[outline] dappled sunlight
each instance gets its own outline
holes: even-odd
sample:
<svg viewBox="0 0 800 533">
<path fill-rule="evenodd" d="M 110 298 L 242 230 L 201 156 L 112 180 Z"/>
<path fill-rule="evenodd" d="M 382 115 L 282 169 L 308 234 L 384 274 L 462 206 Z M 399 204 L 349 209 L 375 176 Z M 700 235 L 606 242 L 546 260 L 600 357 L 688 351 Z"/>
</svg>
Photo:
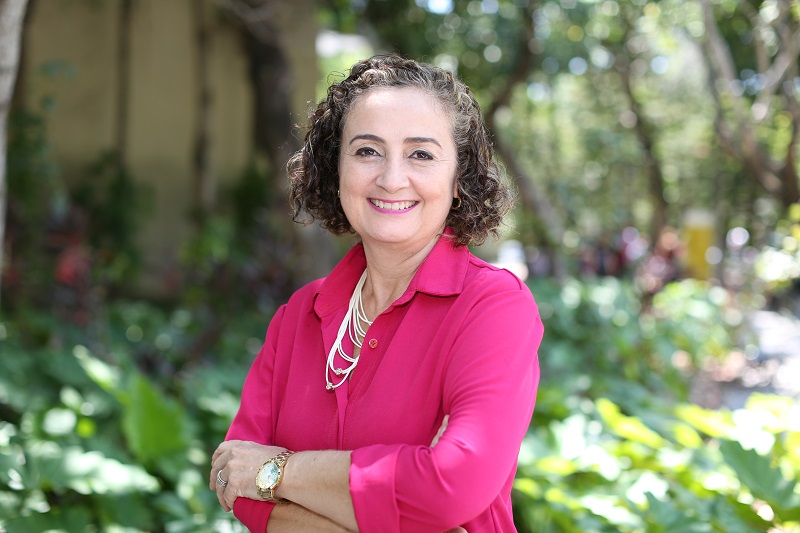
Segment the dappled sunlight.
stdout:
<svg viewBox="0 0 800 533">
<path fill-rule="evenodd" d="M 517 484 L 518 496 L 523 505 L 548 505 L 552 515 L 561 517 L 585 531 L 596 531 L 598 517 L 622 531 L 650 530 L 649 524 L 670 524 L 670 531 L 694 531 L 692 524 L 721 524 L 725 531 L 756 523 L 794 524 L 798 519 L 793 507 L 800 503 L 800 489 L 796 483 L 800 462 L 791 444 L 799 442 L 797 404 L 792 398 L 752 393 L 743 407 L 710 409 L 689 402 L 693 377 L 707 371 L 709 363 L 726 361 L 736 350 L 745 322 L 730 313 L 745 313 L 745 299 L 708 282 L 689 280 L 669 284 L 654 297 L 651 309 L 642 309 L 624 281 L 607 278 L 585 283 L 572 280 L 551 289 L 546 283 L 532 281 L 534 294 L 554 310 L 549 321 L 548 357 L 542 360 L 545 380 L 540 391 L 534 423 L 521 451 Z M 615 323 L 614 318 L 621 311 L 635 319 L 633 326 Z M 766 488 L 767 484 L 784 487 L 783 492 Z M 758 471 L 748 465 L 751 460 L 761 465 Z M 771 516 L 764 508 L 779 509 Z"/>
<path fill-rule="evenodd" d="M 140 533 L 242 533 L 244 527 L 222 510 L 207 483 L 211 456 L 237 412 L 246 371 L 260 351 L 270 317 L 297 287 L 326 274 L 357 237 L 330 238 L 317 226 L 296 231 L 286 199 L 286 160 L 305 138 L 300 122 L 355 61 L 384 50 L 432 62 L 465 80 L 480 103 L 497 157 L 516 190 L 516 205 L 498 243 L 486 243 L 487 260 L 514 273 L 532 289 L 546 333 L 537 357 L 542 371 L 534 415 L 522 445 L 512 498 L 519 533 L 725 533 L 800 532 L 800 169 L 797 164 L 800 82 L 797 71 L 800 4 L 785 1 L 465 0 L 282 2 L 278 0 L 131 2 L 38 2 L 16 26 L 24 34 L 14 94 L 0 94 L 0 162 L 0 255 L 0 531 Z"/>
</svg>

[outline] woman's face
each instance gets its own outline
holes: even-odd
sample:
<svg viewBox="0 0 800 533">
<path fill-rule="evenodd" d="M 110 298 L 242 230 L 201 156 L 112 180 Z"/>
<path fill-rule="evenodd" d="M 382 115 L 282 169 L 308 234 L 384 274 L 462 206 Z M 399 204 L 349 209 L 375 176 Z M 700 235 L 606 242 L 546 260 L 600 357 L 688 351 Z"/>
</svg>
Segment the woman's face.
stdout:
<svg viewBox="0 0 800 533">
<path fill-rule="evenodd" d="M 366 246 L 387 246 L 415 251 L 428 244 L 442 232 L 456 192 L 457 149 L 454 143 L 450 118 L 436 98 L 417 88 L 378 88 L 370 91 L 355 101 L 346 118 L 341 139 L 339 167 L 341 203 L 348 220 Z"/>
</svg>

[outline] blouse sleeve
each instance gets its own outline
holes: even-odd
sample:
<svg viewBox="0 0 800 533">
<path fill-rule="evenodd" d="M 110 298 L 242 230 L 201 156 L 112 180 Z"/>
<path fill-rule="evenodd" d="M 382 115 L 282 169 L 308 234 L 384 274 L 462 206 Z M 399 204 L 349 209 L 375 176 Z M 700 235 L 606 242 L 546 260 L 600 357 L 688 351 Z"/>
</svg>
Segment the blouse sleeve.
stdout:
<svg viewBox="0 0 800 533">
<path fill-rule="evenodd" d="M 263 444 L 272 444 L 274 427 L 272 411 L 272 385 L 276 346 L 281 323 L 285 312 L 285 306 L 281 306 L 275 314 L 268 328 L 265 341 L 258 355 L 254 361 L 248 373 L 243 387 L 240 407 L 228 431 L 225 440 L 241 440 L 257 442 Z M 235 500 L 233 508 L 234 516 L 253 533 L 264 533 L 274 504 L 266 501 L 258 501 L 240 497 Z"/>
<path fill-rule="evenodd" d="M 446 430 L 435 446 L 393 445 L 373 445 L 352 451 L 349 485 L 360 532 L 391 532 L 412 531 L 440 533 L 472 519 L 485 510 L 496 497 L 515 469 L 520 445 L 529 425 L 534 406 L 539 379 L 538 349 L 543 335 L 543 327 L 535 302 L 526 286 L 519 289 L 490 294 L 472 308 L 458 328 L 444 379 L 443 408 L 449 419 Z"/>
</svg>

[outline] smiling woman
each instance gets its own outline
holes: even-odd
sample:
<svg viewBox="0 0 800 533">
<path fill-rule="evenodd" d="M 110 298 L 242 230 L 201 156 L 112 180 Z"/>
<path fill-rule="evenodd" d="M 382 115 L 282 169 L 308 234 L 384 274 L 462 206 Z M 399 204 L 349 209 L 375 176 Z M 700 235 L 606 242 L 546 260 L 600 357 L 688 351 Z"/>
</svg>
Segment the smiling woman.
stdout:
<svg viewBox="0 0 800 533">
<path fill-rule="evenodd" d="M 348 221 L 366 248 L 389 246 L 398 251 L 402 248 L 410 255 L 421 253 L 425 255 L 444 231 L 446 218 L 458 194 L 455 175 L 457 154 L 447 113 L 433 96 L 417 88 L 380 88 L 367 93 L 353 105 L 343 129 L 343 142 L 339 158 L 340 200 Z"/>
<path fill-rule="evenodd" d="M 514 530 L 510 498 L 520 444 L 529 424 L 539 379 L 537 350 L 544 330 L 529 289 L 514 275 L 475 258 L 466 246 L 495 232 L 510 204 L 510 193 L 500 177 L 480 111 L 468 88 L 447 71 L 395 56 L 370 58 L 355 65 L 347 79 L 332 86 L 312 117 L 303 149 L 290 160 L 291 196 L 297 220 L 305 213 L 336 234 L 354 232 L 361 240 L 327 276 L 300 289 L 277 312 L 244 385 L 240 409 L 225 439 L 213 455 L 210 483 L 224 509 L 231 510 L 252 531 L 506 532 Z"/>
</svg>

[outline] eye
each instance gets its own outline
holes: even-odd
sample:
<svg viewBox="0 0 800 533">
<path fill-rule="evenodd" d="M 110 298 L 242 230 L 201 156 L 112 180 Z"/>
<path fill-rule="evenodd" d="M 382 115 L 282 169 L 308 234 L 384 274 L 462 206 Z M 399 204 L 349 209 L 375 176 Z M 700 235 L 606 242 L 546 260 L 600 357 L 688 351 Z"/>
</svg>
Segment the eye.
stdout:
<svg viewBox="0 0 800 533">
<path fill-rule="evenodd" d="M 424 150 L 415 150 L 411 155 L 412 159 L 427 160 L 432 160 L 433 156 L 428 152 Z"/>
<path fill-rule="evenodd" d="M 363 147 L 356 150 L 355 155 L 365 157 L 367 157 L 379 155 L 377 151 L 374 149 L 370 147 Z"/>
</svg>

